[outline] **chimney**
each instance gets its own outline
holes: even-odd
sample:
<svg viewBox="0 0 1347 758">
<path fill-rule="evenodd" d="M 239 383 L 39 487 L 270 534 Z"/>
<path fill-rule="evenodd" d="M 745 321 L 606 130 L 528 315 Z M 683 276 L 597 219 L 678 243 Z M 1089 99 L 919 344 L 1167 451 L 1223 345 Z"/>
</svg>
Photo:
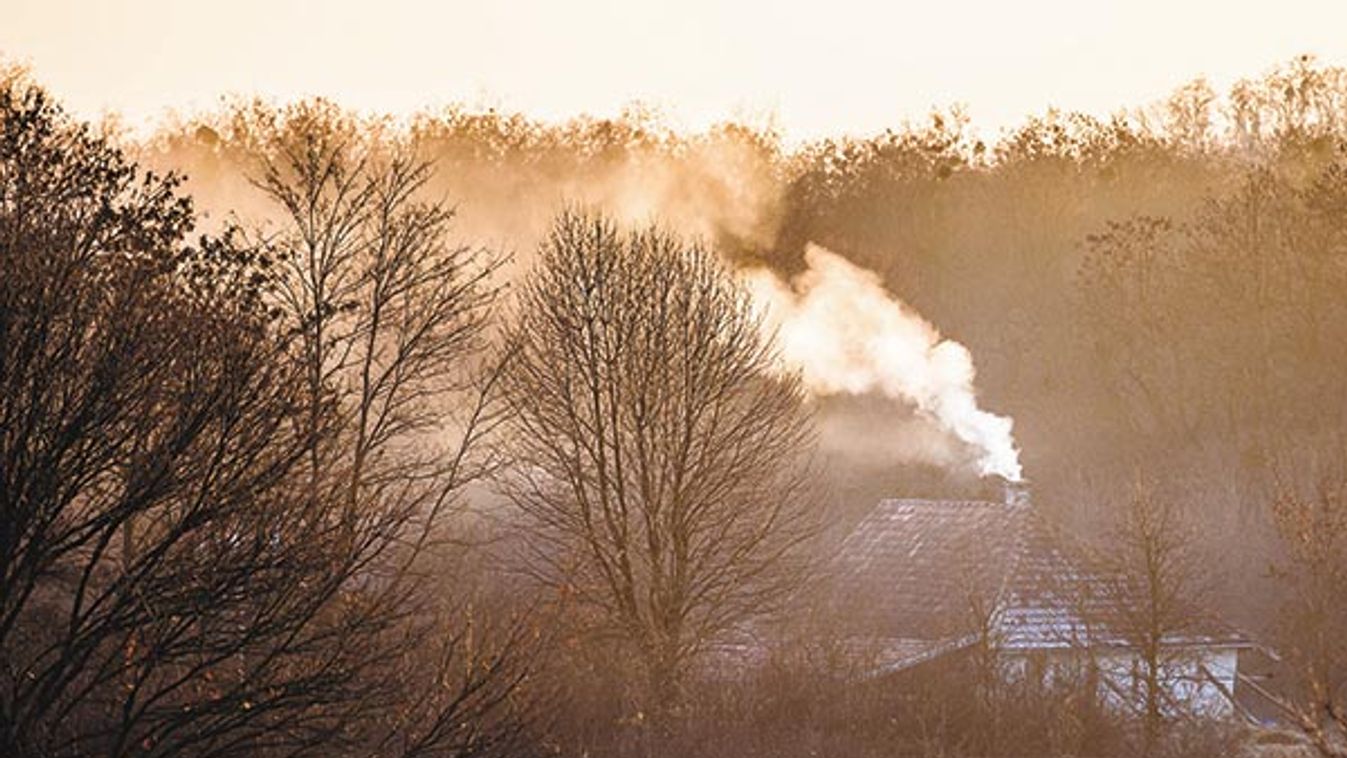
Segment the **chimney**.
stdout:
<svg viewBox="0 0 1347 758">
<path fill-rule="evenodd" d="M 1030 504 L 1030 495 L 1029 482 L 1024 479 L 1013 481 L 1008 479 L 1003 481 L 1004 503 L 1009 506 L 1020 507 L 1028 507 Z"/>
<path fill-rule="evenodd" d="M 978 497 L 985 502 L 1000 502 L 1009 507 L 1028 507 L 1031 501 L 1030 494 L 1030 484 L 1027 479 L 1011 480 L 997 474 L 992 474 L 983 477 L 979 482 Z"/>
</svg>

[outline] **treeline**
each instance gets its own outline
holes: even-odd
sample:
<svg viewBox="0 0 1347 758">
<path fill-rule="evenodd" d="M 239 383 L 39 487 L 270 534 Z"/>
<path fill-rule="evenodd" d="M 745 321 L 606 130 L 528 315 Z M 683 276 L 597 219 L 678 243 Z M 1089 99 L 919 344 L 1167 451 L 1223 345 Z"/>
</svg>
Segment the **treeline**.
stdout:
<svg viewBox="0 0 1347 758">
<path fill-rule="evenodd" d="M 985 143 L 955 109 L 877 136 L 788 146 L 770 129 L 730 123 L 694 136 L 669 131 L 647 112 L 550 126 L 518 115 L 453 110 L 400 120 L 356 115 L 328 102 L 234 102 L 123 144 L 71 119 L 21 73 L 6 74 L 0 110 L 0 749 L 5 755 L 754 755 L 1129 754 L 1129 728 L 1064 692 L 993 691 L 970 670 L 898 691 L 855 677 L 818 583 L 833 543 L 879 496 L 976 494 L 971 477 L 832 447 L 830 426 L 854 440 L 906 422 L 905 411 L 862 399 L 813 404 L 794 381 L 778 376 L 733 269 L 751 262 L 791 273 L 812 241 L 879 273 L 891 290 L 974 353 L 984 406 L 1013 416 L 1036 503 L 1081 535 L 1107 534 L 1141 474 L 1177 507 L 1217 588 L 1213 602 L 1262 640 L 1293 639 L 1299 724 L 1331 748 L 1343 705 L 1342 609 L 1333 594 L 1344 573 L 1343 360 L 1347 192 L 1347 72 L 1300 58 L 1220 95 L 1198 81 L 1155 107 L 1106 120 L 1052 112 Z M 1222 754 L 1229 733 L 1176 732 L 1171 750 Z"/>
<path fill-rule="evenodd" d="M 254 218 L 268 211 L 249 183 L 268 129 L 304 113 L 409 144 L 436 166 L 428 187 L 456 204 L 461 237 L 513 255 L 512 271 L 526 266 L 558 207 L 571 203 L 593 205 L 631 222 L 656 218 L 681 232 L 702 236 L 737 262 L 765 262 L 787 273 L 799 266 L 803 244 L 813 241 L 881 274 L 891 289 L 947 334 L 970 345 L 987 407 L 1013 415 L 1038 499 L 1066 512 L 1085 511 L 1136 468 L 1174 467 L 1215 479 L 1201 486 L 1224 490 L 1210 515 L 1224 518 L 1259 498 L 1285 411 L 1331 432 L 1341 419 L 1336 393 L 1321 387 L 1334 374 L 1332 359 L 1312 352 L 1338 323 L 1328 306 L 1337 290 L 1331 255 L 1307 253 L 1305 245 L 1331 251 L 1334 239 L 1288 240 L 1288 230 L 1330 224 L 1347 114 L 1347 74 L 1303 57 L 1219 93 L 1200 80 L 1177 90 L 1167 101 L 1105 119 L 1050 111 L 986 143 L 957 109 L 869 138 L 830 139 L 791 148 L 769 127 L 726 124 L 688 136 L 662 126 L 657 115 L 637 108 L 611 121 L 585 118 L 554 126 L 514 114 L 451 110 L 402 119 L 358 117 L 324 102 L 278 107 L 246 100 L 168 126 L 136 151 L 148 164 L 184 171 L 202 208 Z M 1140 259 L 1123 249 L 1163 227 L 1167 254 Z M 1144 296 L 1168 301 L 1139 304 L 1128 288 L 1152 276 L 1164 280 Z M 1307 296 L 1315 313 L 1292 314 L 1295 304 Z M 1154 333 L 1142 311 L 1171 334 Z"/>
</svg>

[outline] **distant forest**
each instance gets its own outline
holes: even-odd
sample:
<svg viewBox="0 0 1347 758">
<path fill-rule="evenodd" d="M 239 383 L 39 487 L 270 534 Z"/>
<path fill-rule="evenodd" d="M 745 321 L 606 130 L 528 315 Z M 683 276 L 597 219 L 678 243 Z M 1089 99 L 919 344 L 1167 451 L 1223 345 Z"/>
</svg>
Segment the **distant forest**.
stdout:
<svg viewBox="0 0 1347 758">
<path fill-rule="evenodd" d="M 1343 392 L 1347 226 L 1347 71 L 1305 56 L 1218 93 L 1199 78 L 1160 103 L 1121 109 L 1110 120 L 1051 110 L 984 142 L 957 107 L 867 138 L 826 139 L 791 148 L 771 129 L 728 122 L 699 134 L 677 134 L 639 106 L 620 117 L 545 124 L 519 114 L 448 109 L 401 119 L 360 116 L 323 101 L 284 105 L 242 101 L 174 122 L 132 150 L 148 165 L 183 172 L 200 209 L 263 218 L 267 210 L 247 179 L 271 132 L 313 118 L 367 140 L 408 141 L 435 166 L 431 189 L 455 205 L 457 238 L 514 256 L 506 271 L 524 270 L 555 211 L 569 203 L 590 204 L 632 221 L 660 220 L 685 233 L 704 237 L 737 262 L 765 263 L 787 274 L 800 268 L 803 245 L 816 242 L 881 275 L 892 292 L 973 353 L 984 407 L 1012 416 L 1036 502 L 1085 528 L 1110 511 L 1140 472 L 1172 489 L 1202 521 L 1222 560 L 1247 561 L 1248 578 L 1263 572 L 1266 557 L 1246 549 L 1276 477 L 1320 477 L 1342 450 L 1347 397 Z M 978 487 L 966 477 L 902 466 L 850 446 L 834 489 L 840 514 L 858 516 L 879 495 L 937 493 Z M 845 407 L 835 409 L 842 425 L 892 423 Z M 1245 550 L 1219 549 L 1237 535 Z"/>
<path fill-rule="evenodd" d="M 804 616 L 816 599 L 782 601 L 788 587 L 816 588 L 766 561 L 713 575 L 719 603 L 670 632 L 653 588 L 647 610 L 606 562 L 581 578 L 614 585 L 615 601 L 565 577 L 565 546 L 586 538 L 536 472 L 589 493 L 580 438 L 546 445 L 571 409 L 558 398 L 607 370 L 550 375 L 569 355 L 566 330 L 584 319 L 618 323 L 656 293 L 689 284 L 669 324 L 716 322 L 745 345 L 724 370 L 755 377 L 766 359 L 725 280 L 746 265 L 796 273 L 811 242 L 878 274 L 889 290 L 973 354 L 981 406 L 1012 417 L 1033 504 L 1084 545 L 1106 545 L 1139 482 L 1175 505 L 1207 570 L 1212 606 L 1258 639 L 1274 640 L 1288 592 L 1280 566 L 1299 560 L 1295 517 L 1347 538 L 1347 71 L 1303 56 L 1218 93 L 1202 79 L 1107 119 L 1050 110 L 996 136 L 979 135 L 958 107 L 872 135 L 791 144 L 769 126 L 727 122 L 695 134 L 675 131 L 638 106 L 615 118 L 546 123 L 522 114 L 452 108 L 398 117 L 355 113 L 325 99 L 280 104 L 235 97 L 210 111 L 172 117 L 146 136 L 74 122 L 22 71 L 6 73 L 0 178 L 0 243 L 6 245 L 0 386 L 8 395 L 0 459 L 0 505 L 28 519 L 0 534 L 0 648 L 9 660 L 0 678 L 0 751 L 18 755 L 257 754 L 462 755 L 890 755 L 993 755 L 994 735 L 972 747 L 927 724 L 849 726 L 841 684 L 816 684 L 784 663 L 738 696 L 717 685 L 695 694 L 693 663 L 717 635 L 756 613 Z M 762 524 L 802 519 L 776 546 L 725 515 L 725 553 L 826 561 L 846 533 L 884 496 L 1001 497 L 975 475 L 896 456 L 879 440 L 913 423 L 914 411 L 864 397 L 804 401 L 797 386 L 746 379 L 736 387 L 712 370 L 677 385 L 685 395 L 720 380 L 770 424 L 723 443 L 761 453 L 737 462 Z M 611 293 L 610 314 L 566 310 L 565 283 Z M 590 271 L 567 250 L 619 247 L 631 267 Z M 697 352 L 643 323 L 631 328 L 659 356 Z M 88 247 L 98 264 L 21 257 L 21 252 Z M 1095 727 L 1076 725 L 1069 736 L 1005 755 L 1052 754 Z M 814 636 L 827 618 L 794 619 L 790 634 Z M 49 647 L 39 631 L 50 624 L 69 636 Z M 742 597 L 726 575 L 745 576 L 756 594 Z M 612 448 L 637 442 L 614 430 Z"/>
</svg>

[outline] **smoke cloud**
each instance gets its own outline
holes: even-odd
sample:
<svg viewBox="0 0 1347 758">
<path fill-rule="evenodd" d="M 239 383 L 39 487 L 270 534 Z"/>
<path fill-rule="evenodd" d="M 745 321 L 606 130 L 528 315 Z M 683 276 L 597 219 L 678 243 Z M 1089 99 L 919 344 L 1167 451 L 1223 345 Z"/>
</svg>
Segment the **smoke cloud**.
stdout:
<svg viewBox="0 0 1347 758">
<path fill-rule="evenodd" d="M 1023 473 L 1012 434 L 1013 420 L 978 408 L 974 386 L 975 372 L 970 351 L 960 343 L 942 338 L 937 329 L 883 288 L 878 276 L 821 247 L 810 244 L 805 251 L 806 270 L 788 283 L 764 268 L 746 272 L 746 282 L 768 328 L 775 330 L 783 361 L 800 372 L 808 390 L 817 395 L 877 393 L 911 406 L 973 452 L 972 463 L 980 475 L 998 475 L 1017 482 Z M 950 445 L 948 455 L 957 455 Z"/>
<path fill-rule="evenodd" d="M 156 169 L 185 171 L 199 208 L 221 220 L 236 216 L 264 226 L 273 210 L 248 179 L 267 131 L 294 118 L 331 119 L 331 129 L 366 129 L 372 146 L 386 139 L 408 139 L 437 169 L 429 194 L 459 200 L 457 230 L 463 239 L 515 254 L 501 276 L 507 281 L 524 273 L 557 208 L 570 204 L 599 207 L 625 224 L 640 225 L 654 219 L 685 235 L 765 251 L 775 245 L 786 202 L 779 147 L 773 132 L 730 123 L 696 135 L 679 135 L 638 113 L 613 121 L 582 120 L 558 126 L 513 117 L 461 112 L 419 116 L 410 132 L 386 131 L 386 121 L 365 121 L 319 102 L 277 106 L 247 101 L 173 126 L 135 152 Z M 818 395 L 858 396 L 873 394 L 900 401 L 903 412 L 884 422 L 883 440 L 870 437 L 872 425 L 834 418 L 820 419 L 825 444 L 849 454 L 949 467 L 967 465 L 979 473 L 1019 478 L 1020 470 L 1009 419 L 979 410 L 974 399 L 972 358 L 962 344 L 942 339 L 933 327 L 885 291 L 876 276 L 819 247 L 805 251 L 809 270 L 789 284 L 764 268 L 748 274 L 756 297 L 779 335 L 784 360 L 801 370 L 810 390 Z M 862 450 L 850 445 L 858 437 L 865 440 Z"/>
</svg>

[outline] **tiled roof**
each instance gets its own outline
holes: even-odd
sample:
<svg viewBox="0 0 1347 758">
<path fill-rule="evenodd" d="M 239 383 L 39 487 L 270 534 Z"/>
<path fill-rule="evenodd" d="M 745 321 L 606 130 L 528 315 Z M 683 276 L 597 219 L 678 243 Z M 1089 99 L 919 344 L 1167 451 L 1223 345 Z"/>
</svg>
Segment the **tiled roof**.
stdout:
<svg viewBox="0 0 1347 758">
<path fill-rule="evenodd" d="M 988 632 L 1002 649 L 1034 649 L 1067 647 L 1082 644 L 1121 644 L 1098 620 L 1109 618 L 1108 593 L 1090 590 L 1102 586 L 1100 577 L 1085 568 L 1086 563 L 1068 549 L 1030 504 L 1000 502 L 893 499 L 881 501 L 844 542 L 839 556 L 840 602 L 858 631 L 874 638 L 904 641 L 898 659 L 922 660 L 925 656 L 905 653 L 941 649 L 919 641 L 952 641 Z M 1177 644 L 1210 644 L 1230 636 L 1224 632 L 1173 641 Z M 1095 621 L 1089 633 L 1085 618 Z"/>
<path fill-rule="evenodd" d="M 839 564 L 843 585 L 857 619 L 875 633 L 888 637 L 930 639 L 964 635 L 975 629 L 977 619 L 988 616 L 992 606 L 1013 595 L 1029 602 L 1049 588 L 1046 581 L 1069 566 L 1056 553 L 1030 507 L 983 501 L 961 501 L 896 499 L 881 501 L 843 543 Z"/>
</svg>

